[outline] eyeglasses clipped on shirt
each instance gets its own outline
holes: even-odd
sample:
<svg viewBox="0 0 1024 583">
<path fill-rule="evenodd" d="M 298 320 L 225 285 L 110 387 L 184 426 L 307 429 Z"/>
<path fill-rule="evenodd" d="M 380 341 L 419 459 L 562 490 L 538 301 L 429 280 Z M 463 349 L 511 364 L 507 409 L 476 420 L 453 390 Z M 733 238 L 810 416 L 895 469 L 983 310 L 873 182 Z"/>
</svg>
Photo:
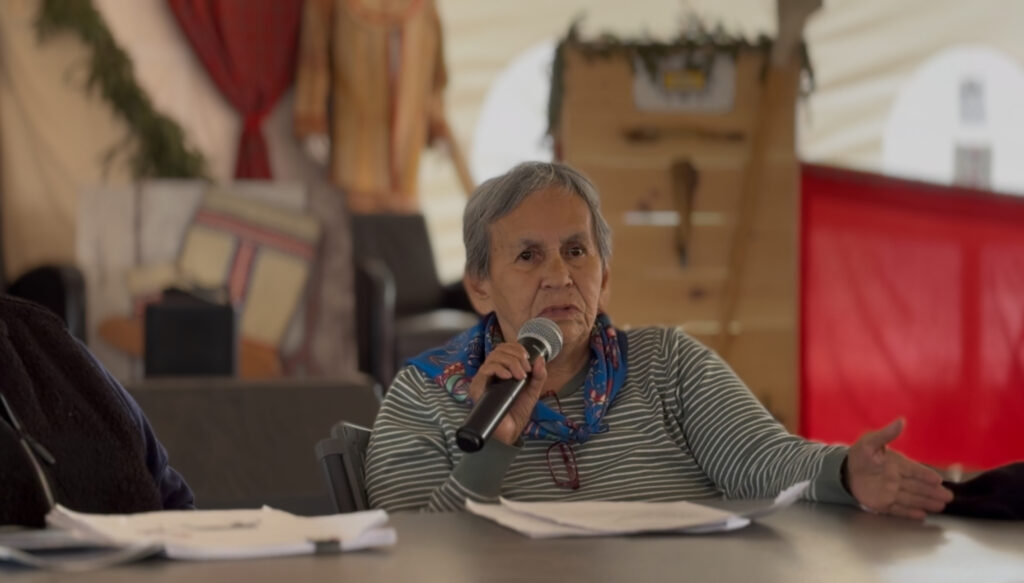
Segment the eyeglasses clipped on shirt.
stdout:
<svg viewBox="0 0 1024 583">
<path fill-rule="evenodd" d="M 576 490 L 581 487 L 578 468 L 574 452 L 570 442 L 560 440 L 551 444 L 548 448 L 546 454 L 549 471 L 556 486 L 567 489 Z M 559 413 L 565 417 L 561 404 L 556 393 L 551 393 Z M 552 451 L 557 451 L 561 458 L 561 463 L 552 462 Z"/>
<path fill-rule="evenodd" d="M 18 439 L 30 463 L 33 467 L 38 482 L 46 500 L 48 508 L 53 509 L 55 505 L 55 500 L 49 479 L 43 468 L 43 463 L 49 466 L 55 465 L 55 459 L 51 452 L 28 433 L 14 412 L 4 395 L 0 392 L 0 417 Z"/>
</svg>

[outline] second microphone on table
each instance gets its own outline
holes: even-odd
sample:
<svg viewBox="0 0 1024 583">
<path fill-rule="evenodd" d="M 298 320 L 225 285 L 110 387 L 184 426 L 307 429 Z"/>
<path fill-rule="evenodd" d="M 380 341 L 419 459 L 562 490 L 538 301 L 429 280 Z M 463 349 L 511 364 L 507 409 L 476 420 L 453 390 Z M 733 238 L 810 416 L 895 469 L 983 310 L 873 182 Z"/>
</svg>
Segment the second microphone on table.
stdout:
<svg viewBox="0 0 1024 583">
<path fill-rule="evenodd" d="M 464 452 L 475 452 L 480 450 L 493 433 L 518 397 L 529 383 L 532 374 L 528 373 L 523 379 L 495 379 L 490 382 L 480 398 L 456 433 L 457 444 Z M 526 322 L 520 329 L 517 341 L 527 349 L 529 362 L 533 363 L 539 355 L 549 362 L 558 355 L 562 347 L 563 339 L 557 323 L 545 318 L 535 318 Z"/>
</svg>

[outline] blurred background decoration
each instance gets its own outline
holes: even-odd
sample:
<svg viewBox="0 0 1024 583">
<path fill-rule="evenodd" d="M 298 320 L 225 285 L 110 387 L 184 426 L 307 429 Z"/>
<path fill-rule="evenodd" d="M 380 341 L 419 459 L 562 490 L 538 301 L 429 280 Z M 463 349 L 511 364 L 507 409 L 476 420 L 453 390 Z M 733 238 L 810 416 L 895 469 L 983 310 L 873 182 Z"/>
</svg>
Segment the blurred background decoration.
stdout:
<svg viewBox="0 0 1024 583">
<path fill-rule="evenodd" d="M 104 20 L 90 2 L 78 2 L 66 0 L 41 0 L 35 23 L 39 41 L 44 42 L 55 34 L 66 33 L 74 35 L 86 45 L 87 59 L 85 85 L 87 91 L 106 100 L 115 113 L 129 125 L 131 135 L 107 153 L 104 163 L 109 164 L 115 156 L 127 150 L 133 178 L 188 178 L 204 176 L 205 161 L 201 153 L 186 145 L 184 133 L 175 121 L 156 111 L 149 96 L 136 82 L 131 58 L 118 44 L 108 29 Z"/>
</svg>

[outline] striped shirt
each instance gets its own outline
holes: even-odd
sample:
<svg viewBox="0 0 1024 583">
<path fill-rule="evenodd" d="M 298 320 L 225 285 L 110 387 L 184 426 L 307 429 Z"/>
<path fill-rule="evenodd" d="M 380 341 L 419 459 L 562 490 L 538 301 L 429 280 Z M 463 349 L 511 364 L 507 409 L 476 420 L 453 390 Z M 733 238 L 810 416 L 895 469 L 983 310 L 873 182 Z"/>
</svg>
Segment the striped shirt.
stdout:
<svg viewBox="0 0 1024 583">
<path fill-rule="evenodd" d="M 789 434 L 764 408 L 739 378 L 715 353 L 676 328 L 645 328 L 628 331 L 628 369 L 626 380 L 604 418 L 609 429 L 573 447 L 581 486 L 577 491 L 555 485 L 548 463 L 549 440 L 527 439 L 514 446 L 490 440 L 480 452 L 465 455 L 456 445 L 455 435 L 470 407 L 453 399 L 445 389 L 410 365 L 401 370 L 392 384 L 376 420 L 367 455 L 366 479 L 370 505 L 390 511 L 407 510 L 447 511 L 464 509 L 466 499 L 493 503 L 499 496 L 522 501 L 672 501 L 725 496 L 732 499 L 766 498 L 799 481 L 812 480 L 805 497 L 812 500 L 854 503 L 840 483 L 840 470 L 847 448 L 820 444 Z M 579 384 L 559 393 L 563 412 L 571 419 L 583 420 L 583 394 Z M 554 450 L 550 462 L 561 469 L 562 457 Z"/>
</svg>

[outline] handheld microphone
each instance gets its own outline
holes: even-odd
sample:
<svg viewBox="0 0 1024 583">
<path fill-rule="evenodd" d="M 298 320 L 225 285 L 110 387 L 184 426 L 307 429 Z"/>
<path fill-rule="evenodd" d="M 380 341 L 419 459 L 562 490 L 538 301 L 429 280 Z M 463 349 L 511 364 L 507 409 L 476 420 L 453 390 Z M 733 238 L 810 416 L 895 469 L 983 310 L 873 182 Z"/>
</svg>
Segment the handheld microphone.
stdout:
<svg viewBox="0 0 1024 583">
<path fill-rule="evenodd" d="M 481 397 L 456 433 L 457 446 L 464 451 L 471 453 L 481 449 L 508 412 L 512 405 L 530 381 L 531 373 L 528 372 L 524 379 L 498 379 L 490 382 Z M 527 350 L 531 365 L 539 355 L 548 361 L 555 359 L 562 347 L 563 339 L 559 326 L 547 318 L 535 318 L 526 322 L 521 328 L 517 339 Z"/>
</svg>

